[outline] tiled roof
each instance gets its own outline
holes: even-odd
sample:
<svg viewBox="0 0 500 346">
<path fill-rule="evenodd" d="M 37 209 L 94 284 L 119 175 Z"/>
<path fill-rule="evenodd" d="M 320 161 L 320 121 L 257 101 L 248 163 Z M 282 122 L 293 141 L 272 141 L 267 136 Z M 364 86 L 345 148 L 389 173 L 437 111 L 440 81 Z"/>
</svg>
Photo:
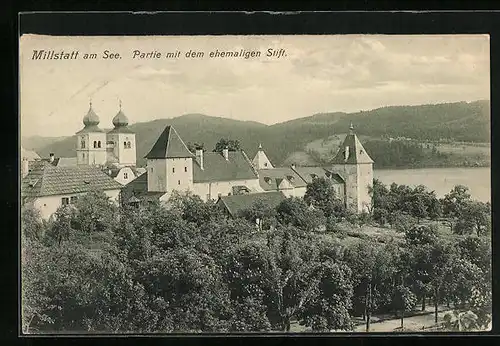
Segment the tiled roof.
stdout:
<svg viewBox="0 0 500 346">
<path fill-rule="evenodd" d="M 150 159 L 175 158 L 184 158 L 195 157 L 195 155 L 189 151 L 187 147 L 173 127 L 169 125 L 165 128 L 152 148 L 145 158 Z"/>
<path fill-rule="evenodd" d="M 277 190 L 277 188 L 283 179 L 285 179 L 295 188 L 304 187 L 308 184 L 294 171 L 288 167 L 276 167 L 278 168 L 267 169 L 263 169 L 259 170 L 259 182 L 261 187 L 266 191 Z"/>
<path fill-rule="evenodd" d="M 285 195 L 281 192 L 273 191 L 274 192 L 255 193 L 240 195 L 225 196 L 221 196 L 216 204 L 223 205 L 232 216 L 236 216 L 242 211 L 249 208 L 258 201 L 261 201 L 270 207 L 273 208 L 277 207 L 282 201 L 286 199 Z"/>
<path fill-rule="evenodd" d="M 124 200 L 128 200 L 131 196 L 138 196 L 147 193 L 148 189 L 148 174 L 147 172 L 141 175 L 140 175 L 122 187 L 121 192 L 122 197 L 123 196 Z"/>
<path fill-rule="evenodd" d="M 31 150 L 27 150 L 22 147 L 21 148 L 21 157 L 22 159 L 33 160 L 40 159 L 40 157 L 36 152 Z"/>
<path fill-rule="evenodd" d="M 132 134 L 135 132 L 131 130 L 131 129 L 126 126 L 122 126 L 114 128 L 107 132 L 108 134 L 119 133 L 128 133 Z"/>
<path fill-rule="evenodd" d="M 94 188 L 100 190 L 117 190 L 121 188 L 121 185 L 103 172 L 99 168 L 91 166 L 65 167 L 59 167 L 48 164 L 44 164 L 31 172 L 22 180 L 21 194 L 26 197 L 36 197 L 80 193 L 84 193 L 89 191 Z"/>
<path fill-rule="evenodd" d="M 77 158 L 75 157 L 62 157 L 60 158 L 59 158 L 57 166 L 62 167 L 77 166 Z"/>
<path fill-rule="evenodd" d="M 347 135 L 344 141 L 340 147 L 337 153 L 332 162 L 334 164 L 347 164 L 368 163 L 372 163 L 374 162 L 368 154 L 360 142 L 357 136 L 353 133 Z M 347 161 L 345 157 L 346 148 L 349 147 Z"/>
<path fill-rule="evenodd" d="M 75 133 L 78 134 L 89 133 L 102 132 L 106 132 L 97 126 L 99 125 L 88 125 L 90 126 L 86 126 L 81 130 Z"/>
<path fill-rule="evenodd" d="M 241 151 L 229 151 L 227 161 L 221 153 L 213 152 L 204 152 L 203 163 L 204 169 L 202 170 L 197 160 L 196 159 L 193 165 L 193 180 L 195 183 L 202 182 L 227 181 L 236 180 L 245 180 L 256 179 L 258 178 L 250 162 Z"/>
<path fill-rule="evenodd" d="M 326 169 L 322 167 L 316 166 L 295 166 L 294 170 L 303 180 L 307 182 L 307 184 L 311 183 L 315 177 L 322 178 L 332 178 L 333 183 L 343 184 L 344 182 L 341 177 L 337 174 Z"/>
</svg>

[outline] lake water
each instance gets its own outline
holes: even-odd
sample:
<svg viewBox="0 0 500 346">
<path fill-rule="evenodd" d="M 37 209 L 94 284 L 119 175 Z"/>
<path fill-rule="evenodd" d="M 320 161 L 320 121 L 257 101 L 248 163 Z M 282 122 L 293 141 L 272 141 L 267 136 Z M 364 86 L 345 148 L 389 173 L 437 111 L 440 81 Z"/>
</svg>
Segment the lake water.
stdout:
<svg viewBox="0 0 500 346">
<path fill-rule="evenodd" d="M 487 167 L 479 168 L 436 168 L 414 169 L 390 170 L 381 169 L 379 170 L 374 170 L 374 177 L 386 185 L 394 183 L 408 185 L 413 187 L 420 184 L 427 186 L 430 191 L 434 190 L 439 198 L 448 193 L 455 185 L 463 185 L 467 186 L 473 199 L 484 201 L 491 201 L 491 169 Z"/>
</svg>

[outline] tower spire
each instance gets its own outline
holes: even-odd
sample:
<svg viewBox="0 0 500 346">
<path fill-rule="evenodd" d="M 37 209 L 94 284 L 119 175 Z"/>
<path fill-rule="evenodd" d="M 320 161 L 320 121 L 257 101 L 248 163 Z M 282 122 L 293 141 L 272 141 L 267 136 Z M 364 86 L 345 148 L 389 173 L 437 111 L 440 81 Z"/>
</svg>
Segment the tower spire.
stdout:
<svg viewBox="0 0 500 346">
<path fill-rule="evenodd" d="M 350 130 L 350 134 L 354 134 L 354 127 L 352 121 L 351 121 L 349 129 Z"/>
<path fill-rule="evenodd" d="M 122 108 L 122 102 L 120 98 L 119 100 L 119 109 L 121 112 Z"/>
<path fill-rule="evenodd" d="M 260 142 L 259 145 L 258 149 L 261 150 L 262 149 L 262 145 Z"/>
</svg>

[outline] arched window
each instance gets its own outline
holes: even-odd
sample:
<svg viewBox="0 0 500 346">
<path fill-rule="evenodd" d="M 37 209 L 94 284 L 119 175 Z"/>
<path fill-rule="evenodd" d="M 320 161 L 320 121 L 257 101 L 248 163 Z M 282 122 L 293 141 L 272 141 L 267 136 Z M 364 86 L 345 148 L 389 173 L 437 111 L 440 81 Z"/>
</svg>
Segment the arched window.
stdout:
<svg viewBox="0 0 500 346">
<path fill-rule="evenodd" d="M 98 148 L 101 148 L 101 141 L 98 141 Z"/>
<path fill-rule="evenodd" d="M 124 143 L 124 148 L 127 148 L 127 142 L 126 141 L 122 143 Z"/>
<path fill-rule="evenodd" d="M 84 149 L 85 149 L 85 140 L 81 140 L 81 148 Z"/>
<path fill-rule="evenodd" d="M 95 148 L 97 148 L 97 141 L 94 141 L 93 146 Z"/>
</svg>

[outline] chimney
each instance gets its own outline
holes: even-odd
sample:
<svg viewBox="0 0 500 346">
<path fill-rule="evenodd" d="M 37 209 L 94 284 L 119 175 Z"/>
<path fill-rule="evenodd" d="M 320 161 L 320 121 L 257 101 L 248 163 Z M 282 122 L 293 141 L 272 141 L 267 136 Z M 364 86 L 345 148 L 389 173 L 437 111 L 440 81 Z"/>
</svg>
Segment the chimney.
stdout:
<svg viewBox="0 0 500 346">
<path fill-rule="evenodd" d="M 229 152 L 228 147 L 227 147 L 223 149 L 223 155 L 226 161 L 228 161 Z"/>
<path fill-rule="evenodd" d="M 55 157 L 54 158 L 54 153 L 50 153 L 49 156 L 49 161 L 52 163 L 53 162 Z"/>
<path fill-rule="evenodd" d="M 196 157 L 199 163 L 201 169 L 204 170 L 203 159 L 203 149 L 196 149 Z"/>
<path fill-rule="evenodd" d="M 22 161 L 21 171 L 22 177 L 25 177 L 29 172 L 29 162 L 27 158 L 23 158 Z"/>
</svg>

